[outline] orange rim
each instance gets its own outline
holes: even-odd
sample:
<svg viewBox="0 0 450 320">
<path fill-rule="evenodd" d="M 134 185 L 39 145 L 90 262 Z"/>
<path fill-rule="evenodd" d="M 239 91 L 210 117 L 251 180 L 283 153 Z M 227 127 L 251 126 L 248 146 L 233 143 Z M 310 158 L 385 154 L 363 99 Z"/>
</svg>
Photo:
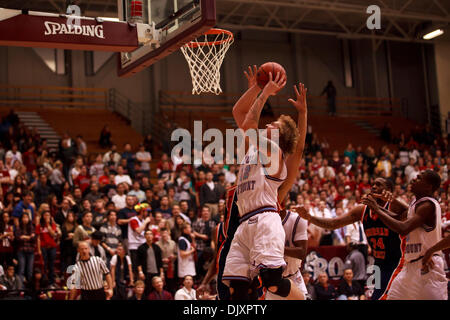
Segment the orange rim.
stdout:
<svg viewBox="0 0 450 320">
<path fill-rule="evenodd" d="M 234 37 L 232 32 L 223 29 L 213 28 L 206 32 L 204 35 L 216 35 L 223 34 L 227 35 L 227 37 L 223 39 L 214 41 L 193 41 L 186 43 L 186 46 L 193 48 L 204 46 L 220 45 L 224 43 L 227 43 L 232 41 Z"/>
</svg>

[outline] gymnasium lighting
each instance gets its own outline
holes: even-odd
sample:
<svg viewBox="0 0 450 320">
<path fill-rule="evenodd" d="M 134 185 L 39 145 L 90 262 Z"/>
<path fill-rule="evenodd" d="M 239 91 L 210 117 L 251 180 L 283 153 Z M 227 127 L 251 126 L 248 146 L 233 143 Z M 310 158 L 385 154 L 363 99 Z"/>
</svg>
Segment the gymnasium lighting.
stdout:
<svg viewBox="0 0 450 320">
<path fill-rule="evenodd" d="M 441 29 L 436 29 L 438 30 L 435 30 L 424 35 L 423 38 L 423 39 L 428 40 L 432 39 L 439 36 L 443 34 L 445 32 Z"/>
</svg>

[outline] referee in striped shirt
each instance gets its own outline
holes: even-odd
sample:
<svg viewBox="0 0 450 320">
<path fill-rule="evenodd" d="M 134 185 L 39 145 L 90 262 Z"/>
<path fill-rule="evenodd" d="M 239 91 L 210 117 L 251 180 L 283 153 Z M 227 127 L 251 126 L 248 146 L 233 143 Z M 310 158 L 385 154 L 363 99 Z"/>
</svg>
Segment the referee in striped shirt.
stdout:
<svg viewBox="0 0 450 320">
<path fill-rule="evenodd" d="M 84 241 L 80 241 L 78 245 L 78 250 L 80 257 L 75 266 L 75 275 L 74 279 L 76 282 L 75 286 L 71 288 L 70 300 L 75 300 L 77 289 L 81 289 L 81 300 L 106 300 L 105 290 L 103 281 L 103 277 L 105 274 L 108 287 L 109 294 L 112 295 L 113 288 L 112 279 L 108 269 L 104 261 L 99 257 L 90 255 L 90 246 L 88 242 Z"/>
</svg>

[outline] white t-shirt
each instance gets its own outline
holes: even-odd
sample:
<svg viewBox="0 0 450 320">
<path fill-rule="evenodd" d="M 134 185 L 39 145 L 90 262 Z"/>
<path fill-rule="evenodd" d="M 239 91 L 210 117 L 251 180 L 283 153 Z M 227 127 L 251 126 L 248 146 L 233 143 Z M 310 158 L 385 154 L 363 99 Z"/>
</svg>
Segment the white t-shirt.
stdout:
<svg viewBox="0 0 450 320">
<path fill-rule="evenodd" d="M 123 176 L 116 175 L 114 179 L 115 184 L 118 185 L 124 182 L 131 186 L 132 184 L 132 183 L 131 179 L 129 175 L 121 175 Z"/>
<path fill-rule="evenodd" d="M 232 184 L 236 181 L 236 177 L 237 178 L 235 173 L 232 173 L 228 171 L 225 171 L 225 179 L 228 183 Z"/>
<path fill-rule="evenodd" d="M 119 194 L 117 194 L 113 196 L 111 200 L 115 205 L 116 209 L 119 210 L 125 207 L 126 205 L 126 196 L 124 193 L 121 197 Z"/>
<path fill-rule="evenodd" d="M 145 151 L 143 152 L 137 152 L 136 154 L 136 158 L 152 159 L 151 158 L 151 156 L 149 152 Z M 150 166 L 149 162 L 140 162 L 141 168 L 141 170 L 147 171 L 150 170 Z"/>
<path fill-rule="evenodd" d="M 346 226 L 346 230 L 345 237 L 349 236 L 350 238 L 350 242 L 360 244 L 367 244 L 367 240 L 363 225 L 360 220 L 356 222 Z M 361 242 L 360 240 L 360 236 L 359 227 L 361 227 L 362 236 L 363 238 Z"/>
<path fill-rule="evenodd" d="M 190 292 L 184 287 L 180 289 L 175 293 L 174 301 L 175 300 L 197 300 L 196 297 L 196 290 L 192 288 Z"/>
</svg>

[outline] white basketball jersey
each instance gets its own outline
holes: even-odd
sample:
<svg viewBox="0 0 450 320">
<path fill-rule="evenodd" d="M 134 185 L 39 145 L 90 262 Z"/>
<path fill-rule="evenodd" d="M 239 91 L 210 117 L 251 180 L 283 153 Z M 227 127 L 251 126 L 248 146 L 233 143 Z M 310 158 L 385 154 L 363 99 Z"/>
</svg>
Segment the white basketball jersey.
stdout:
<svg viewBox="0 0 450 320">
<path fill-rule="evenodd" d="M 259 158 L 259 152 L 255 146 L 250 146 L 250 147 L 240 167 L 238 176 L 236 194 L 237 192 L 237 205 L 239 209 L 239 214 L 241 217 L 253 211 L 263 208 L 269 207 L 277 209 L 278 188 L 287 176 L 286 162 L 282 161 L 282 171 L 279 179 L 268 175 Z"/>
<path fill-rule="evenodd" d="M 295 248 L 294 241 L 303 240 L 307 240 L 307 230 L 308 222 L 300 217 L 297 213 L 287 210 L 286 217 L 282 220 L 283 227 L 285 231 L 285 247 Z M 283 274 L 284 277 L 294 274 L 300 269 L 302 263 L 301 259 L 290 257 L 285 255 L 284 258 L 287 264 Z"/>
<path fill-rule="evenodd" d="M 432 227 L 424 225 L 414 230 L 406 236 L 405 258 L 407 262 L 416 259 L 424 255 L 427 250 L 438 242 L 442 239 L 441 230 L 441 208 L 439 203 L 433 198 L 429 197 L 425 197 L 417 201 L 415 200 L 410 204 L 408 212 L 408 218 L 411 218 L 415 213 L 415 209 L 418 204 L 426 201 L 430 201 L 434 204 L 435 208 L 435 218 L 436 220 L 434 230 Z"/>
</svg>

